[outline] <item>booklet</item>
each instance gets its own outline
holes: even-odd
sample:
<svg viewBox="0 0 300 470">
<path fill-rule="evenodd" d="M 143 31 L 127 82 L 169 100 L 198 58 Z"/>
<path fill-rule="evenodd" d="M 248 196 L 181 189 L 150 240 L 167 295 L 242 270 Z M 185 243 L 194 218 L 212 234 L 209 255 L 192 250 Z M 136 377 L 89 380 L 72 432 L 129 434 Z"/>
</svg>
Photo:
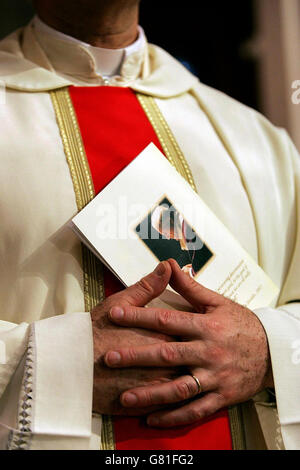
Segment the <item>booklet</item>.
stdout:
<svg viewBox="0 0 300 470">
<path fill-rule="evenodd" d="M 129 286 L 153 270 L 160 261 L 174 258 L 185 273 L 191 276 L 199 283 L 251 309 L 265 307 L 274 303 L 279 293 L 279 289 L 242 247 L 223 224 L 206 205 L 154 144 L 151 144 L 141 153 L 71 221 L 72 228 L 89 248 L 121 281 L 125 286 Z M 187 303 L 169 286 L 161 297 L 162 301 L 176 308 L 187 308 Z"/>
</svg>

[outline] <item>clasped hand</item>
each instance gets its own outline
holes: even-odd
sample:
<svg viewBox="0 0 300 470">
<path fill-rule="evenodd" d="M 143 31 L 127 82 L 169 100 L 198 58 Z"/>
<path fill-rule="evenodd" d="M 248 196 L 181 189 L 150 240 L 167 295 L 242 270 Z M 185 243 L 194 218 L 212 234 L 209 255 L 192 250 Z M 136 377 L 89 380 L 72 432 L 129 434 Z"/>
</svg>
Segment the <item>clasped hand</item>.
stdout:
<svg viewBox="0 0 300 470">
<path fill-rule="evenodd" d="M 93 399 L 93 412 L 116 415 L 139 415 L 148 414 L 152 410 L 161 408 L 160 406 L 148 407 L 146 409 L 127 406 L 125 408 L 120 401 L 120 395 L 125 391 L 135 387 L 158 383 L 164 383 L 173 379 L 181 374 L 180 368 L 172 367 L 154 367 L 150 369 L 144 366 L 131 368 L 113 369 L 107 367 L 104 360 L 105 353 L 111 348 L 134 347 L 143 345 L 158 344 L 165 342 L 175 341 L 175 338 L 165 334 L 141 328 L 129 328 L 114 324 L 108 319 L 108 312 L 116 305 L 124 307 L 135 306 L 144 306 L 162 293 L 169 281 L 171 269 L 167 262 L 166 269 L 161 270 L 162 266 L 132 286 L 107 298 L 93 309 L 91 313 L 94 345 L 94 376 Z"/>
<path fill-rule="evenodd" d="M 171 310 L 147 308 L 133 304 L 115 302 L 109 312 L 109 320 L 117 325 L 150 331 L 166 335 L 168 341 L 154 341 L 150 344 L 111 347 L 104 357 L 105 364 L 110 368 L 115 369 L 145 367 L 152 371 L 156 369 L 185 368 L 187 372 L 179 377 L 177 371 L 173 378 L 146 385 L 136 386 L 120 394 L 120 403 L 126 409 L 154 410 L 157 406 L 158 411 L 150 412 L 147 419 L 148 426 L 169 427 L 193 423 L 227 406 L 246 401 L 265 388 L 274 386 L 267 339 L 262 325 L 254 313 L 248 309 L 202 286 L 182 271 L 173 259 L 160 265 L 160 269 L 164 271 L 162 278 L 165 282 L 169 280 L 171 287 L 187 300 L 194 309 L 194 313 Z M 192 375 L 196 376 L 200 382 L 203 394 L 198 395 L 198 386 Z"/>
</svg>

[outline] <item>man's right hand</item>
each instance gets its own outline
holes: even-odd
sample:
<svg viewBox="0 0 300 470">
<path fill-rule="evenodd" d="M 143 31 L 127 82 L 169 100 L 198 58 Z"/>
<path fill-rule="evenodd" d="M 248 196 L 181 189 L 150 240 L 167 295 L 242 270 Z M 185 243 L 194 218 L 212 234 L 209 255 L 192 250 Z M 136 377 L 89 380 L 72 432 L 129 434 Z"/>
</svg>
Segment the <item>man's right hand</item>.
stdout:
<svg viewBox="0 0 300 470">
<path fill-rule="evenodd" d="M 159 264 L 155 271 L 130 287 L 109 297 L 103 302 L 94 308 L 91 313 L 93 327 L 94 347 L 94 378 L 93 411 L 104 414 L 119 415 L 142 415 L 154 411 L 153 407 L 139 410 L 122 407 L 120 403 L 120 395 L 125 391 L 135 387 L 172 380 L 180 374 L 176 368 L 145 368 L 111 369 L 106 366 L 103 359 L 106 352 L 113 349 L 131 346 L 139 346 L 157 343 L 175 341 L 172 337 L 152 331 L 137 329 L 122 328 L 111 323 L 108 319 L 108 313 L 113 306 L 144 306 L 163 292 L 168 284 L 171 274 L 171 267 L 167 261 Z"/>
</svg>

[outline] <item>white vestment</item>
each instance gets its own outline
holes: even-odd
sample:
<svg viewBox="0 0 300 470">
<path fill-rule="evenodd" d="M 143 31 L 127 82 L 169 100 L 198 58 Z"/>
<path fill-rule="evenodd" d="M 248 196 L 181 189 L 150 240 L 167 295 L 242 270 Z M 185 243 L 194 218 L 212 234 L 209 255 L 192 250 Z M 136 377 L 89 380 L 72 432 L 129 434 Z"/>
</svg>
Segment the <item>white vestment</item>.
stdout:
<svg viewBox="0 0 300 470">
<path fill-rule="evenodd" d="M 96 419 L 92 430 L 93 347 L 90 314 L 84 311 L 83 284 L 80 242 L 64 225 L 77 211 L 74 189 L 49 91 L 70 85 L 92 86 L 101 84 L 92 55 L 80 44 L 67 44 L 45 35 L 38 40 L 30 24 L 0 42 L 0 83 L 6 87 L 5 104 L 0 104 L 0 202 L 1 230 L 0 247 L 0 448 L 63 449 L 77 449 L 100 448 L 99 423 Z M 160 48 L 150 45 L 143 52 L 134 54 L 124 61 L 116 83 L 153 97 L 170 127 L 192 171 L 199 195 L 279 287 L 281 291 L 276 305 L 255 312 L 263 323 L 269 340 L 274 375 L 279 422 L 274 404 L 262 402 L 247 406 L 250 412 L 245 414 L 248 448 L 258 447 L 259 422 L 268 448 L 281 448 L 283 439 L 285 449 L 300 449 L 300 199 L 300 163 L 298 154 L 285 131 L 276 128 L 257 112 L 202 84 L 176 61 Z"/>
</svg>

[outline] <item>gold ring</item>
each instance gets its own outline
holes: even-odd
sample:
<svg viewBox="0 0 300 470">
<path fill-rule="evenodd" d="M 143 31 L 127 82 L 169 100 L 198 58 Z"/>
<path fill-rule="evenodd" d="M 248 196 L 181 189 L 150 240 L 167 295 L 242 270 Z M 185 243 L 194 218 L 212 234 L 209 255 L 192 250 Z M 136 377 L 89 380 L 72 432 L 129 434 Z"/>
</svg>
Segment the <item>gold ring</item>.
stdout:
<svg viewBox="0 0 300 470">
<path fill-rule="evenodd" d="M 192 377 L 195 381 L 197 385 L 198 389 L 197 394 L 201 394 L 202 392 L 202 387 L 199 380 L 196 376 L 192 375 L 191 375 Z"/>
</svg>

